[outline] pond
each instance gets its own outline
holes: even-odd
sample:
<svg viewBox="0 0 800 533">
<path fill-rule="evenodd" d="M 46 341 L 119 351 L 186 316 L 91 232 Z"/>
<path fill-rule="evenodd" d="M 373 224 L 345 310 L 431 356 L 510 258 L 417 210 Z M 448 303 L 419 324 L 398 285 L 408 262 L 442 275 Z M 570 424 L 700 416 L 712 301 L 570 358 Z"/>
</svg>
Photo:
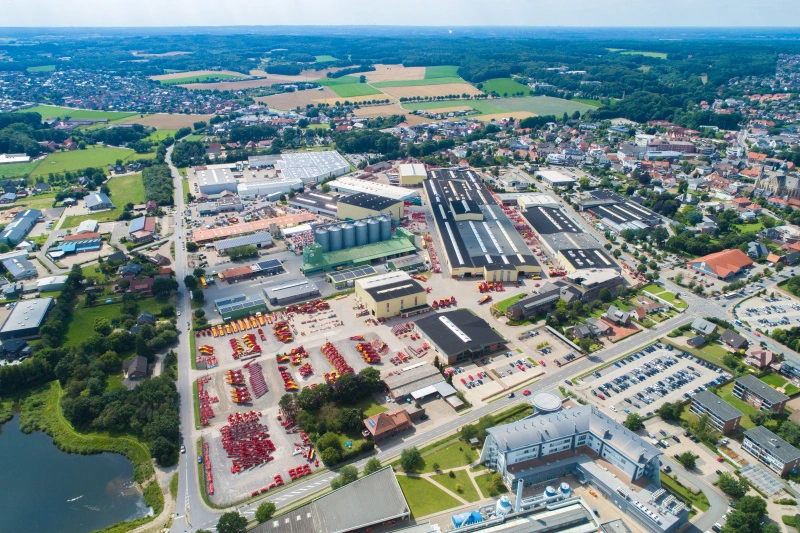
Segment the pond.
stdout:
<svg viewBox="0 0 800 533">
<path fill-rule="evenodd" d="M 0 522 L 3 530 L 21 533 L 49 531 L 58 531 L 62 533 L 81 533 L 104 528 L 121 521 L 145 516 L 149 510 L 145 505 L 141 493 L 133 483 L 133 466 L 127 458 L 118 454 L 106 453 L 95 455 L 66 454 L 57 449 L 48 435 L 38 432 L 27 435 L 20 430 L 19 415 L 0 428 L 0 484 L 4 489 L 0 504 Z"/>
</svg>

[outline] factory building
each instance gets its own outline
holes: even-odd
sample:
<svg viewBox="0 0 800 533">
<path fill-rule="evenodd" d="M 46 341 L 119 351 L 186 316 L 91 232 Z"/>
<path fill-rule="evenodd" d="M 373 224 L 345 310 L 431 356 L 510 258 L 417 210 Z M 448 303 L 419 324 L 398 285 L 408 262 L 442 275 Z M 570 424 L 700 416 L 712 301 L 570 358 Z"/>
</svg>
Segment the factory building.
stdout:
<svg viewBox="0 0 800 533">
<path fill-rule="evenodd" d="M 323 151 L 317 152 L 284 153 L 276 165 L 283 177 L 300 180 L 303 184 L 312 183 L 317 183 L 325 179 L 339 176 L 350 172 L 350 165 L 337 151 Z"/>
<path fill-rule="evenodd" d="M 316 220 L 316 216 L 309 213 L 298 213 L 269 219 L 265 219 L 225 226 L 215 227 L 208 229 L 199 229 L 193 231 L 193 239 L 197 244 L 212 242 L 214 240 L 264 231 L 276 232 L 280 229 L 293 226 L 307 222 L 311 222 Z"/>
<path fill-rule="evenodd" d="M 335 224 L 324 226 L 318 226 L 315 231 L 315 242 L 321 246 L 323 253 L 348 249 L 391 239 L 391 219 L 387 216 L 356 220 L 351 223 Z"/>
<path fill-rule="evenodd" d="M 239 183 L 236 189 L 240 197 L 248 200 L 260 197 L 265 197 L 269 198 L 273 196 L 278 197 L 282 194 L 287 194 L 293 189 L 297 190 L 303 188 L 303 183 L 300 179 L 287 177 L 278 177 L 280 178 L 253 182 Z"/>
<path fill-rule="evenodd" d="M 326 281 L 332 285 L 336 291 L 354 287 L 357 280 L 377 275 L 378 273 L 373 266 L 366 265 L 368 266 L 359 267 L 331 272 L 326 277 Z"/>
<path fill-rule="evenodd" d="M 563 249 L 558 251 L 557 258 L 566 271 L 571 274 L 580 270 L 603 269 L 610 269 L 619 268 L 600 248 L 589 248 L 587 249 Z"/>
<path fill-rule="evenodd" d="M 348 194 L 367 193 L 382 197 L 400 201 L 409 201 L 420 196 L 418 190 L 410 189 L 353 177 L 346 176 L 326 183 L 328 184 L 332 191 Z"/>
<path fill-rule="evenodd" d="M 305 279 L 296 279 L 286 281 L 275 286 L 264 288 L 263 291 L 270 305 L 275 306 L 283 306 L 294 302 L 310 300 L 318 297 L 321 295 L 319 290 L 312 280 Z"/>
<path fill-rule="evenodd" d="M 426 169 L 424 164 L 401 164 L 399 167 L 399 182 L 401 186 L 420 186 L 427 177 Z"/>
<path fill-rule="evenodd" d="M 571 185 L 577 182 L 576 178 L 555 170 L 544 170 L 535 172 L 537 176 L 541 177 L 542 181 L 551 187 L 556 187 L 560 186 L 562 187 Z"/>
<path fill-rule="evenodd" d="M 333 217 L 337 217 L 337 205 L 340 200 L 339 196 L 334 196 L 327 194 L 314 191 L 296 195 L 288 200 L 288 205 L 296 208 L 300 208 L 313 213 L 325 215 Z"/>
<path fill-rule="evenodd" d="M 41 211 L 33 209 L 20 212 L 14 218 L 0 233 L 0 243 L 4 243 L 11 247 L 15 246 L 25 238 L 37 222 L 44 219 Z"/>
<path fill-rule="evenodd" d="M 403 215 L 404 202 L 367 193 L 359 193 L 349 196 L 343 197 L 338 200 L 337 210 L 336 216 L 343 220 L 354 220 L 361 219 L 373 216 L 388 215 L 397 223 Z"/>
<path fill-rule="evenodd" d="M 346 267 L 367 266 L 373 262 L 400 257 L 416 251 L 415 234 L 398 227 L 393 238 L 391 232 L 391 222 L 388 216 L 381 217 L 321 227 L 315 229 L 315 242 L 303 248 L 303 266 L 301 270 L 306 274 Z"/>
<path fill-rule="evenodd" d="M 39 337 L 39 330 L 54 302 L 54 298 L 36 298 L 38 299 L 20 300 L 8 316 L 0 329 L 0 340 L 5 341 L 9 339 L 30 339 Z"/>
<path fill-rule="evenodd" d="M 400 315 L 404 317 L 428 311 L 427 294 L 424 288 L 404 271 L 398 271 L 362 279 L 355 281 L 355 295 L 364 303 L 371 316 L 378 319 L 385 319 Z"/>
<path fill-rule="evenodd" d="M 114 205 L 106 194 L 101 192 L 94 192 L 84 198 L 85 204 L 88 210 L 93 211 L 112 209 L 115 207 Z"/>
<path fill-rule="evenodd" d="M 224 191 L 237 192 L 237 181 L 235 173 L 235 166 L 232 164 L 219 164 L 217 165 L 212 165 L 195 167 L 194 170 L 197 180 L 199 192 L 205 195 L 213 195 L 222 193 Z"/>
<path fill-rule="evenodd" d="M 259 249 L 272 247 L 274 243 L 271 235 L 267 232 L 259 232 L 253 234 L 230 238 L 214 242 L 214 247 L 218 254 L 225 255 L 230 249 L 245 246 L 254 246 Z"/>
<path fill-rule="evenodd" d="M 589 212 L 601 220 L 612 231 L 619 233 L 627 229 L 638 230 L 653 227 L 661 222 L 661 217 L 657 214 L 632 200 L 623 197 L 611 191 L 605 190 L 590 191 L 591 200 L 578 202 L 581 210 Z"/>
<path fill-rule="evenodd" d="M 217 300 L 215 300 L 214 304 L 217 311 L 224 321 L 240 318 L 247 316 L 251 316 L 258 312 L 265 312 L 267 308 L 264 299 L 258 295 L 248 295 L 241 294 Z"/>
<path fill-rule="evenodd" d="M 415 321 L 415 329 L 442 356 L 444 361 L 448 364 L 479 358 L 501 349 L 505 343 L 505 339 L 498 333 L 483 319 L 473 314 L 468 309 L 460 309 L 443 313 L 438 313 Z"/>
</svg>

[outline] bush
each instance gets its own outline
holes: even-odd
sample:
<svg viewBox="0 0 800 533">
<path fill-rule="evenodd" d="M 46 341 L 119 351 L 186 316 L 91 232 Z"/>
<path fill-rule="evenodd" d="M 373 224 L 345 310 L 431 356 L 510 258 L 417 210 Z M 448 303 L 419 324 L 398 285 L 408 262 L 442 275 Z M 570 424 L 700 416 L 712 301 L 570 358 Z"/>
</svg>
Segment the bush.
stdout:
<svg viewBox="0 0 800 533">
<path fill-rule="evenodd" d="M 258 523 L 263 523 L 270 519 L 274 514 L 276 510 L 276 505 L 272 502 L 264 502 L 259 505 L 255 513 L 255 517 Z"/>
</svg>

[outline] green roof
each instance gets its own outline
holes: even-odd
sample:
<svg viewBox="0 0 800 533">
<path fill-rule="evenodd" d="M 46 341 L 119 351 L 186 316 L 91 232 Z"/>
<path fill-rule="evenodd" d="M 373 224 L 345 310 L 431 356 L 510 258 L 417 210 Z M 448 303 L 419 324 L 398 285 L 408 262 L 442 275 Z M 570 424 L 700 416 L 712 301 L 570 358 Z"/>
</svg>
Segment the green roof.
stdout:
<svg viewBox="0 0 800 533">
<path fill-rule="evenodd" d="M 314 263 L 309 262 L 304 264 L 302 268 L 304 273 L 314 272 L 322 270 L 330 270 L 342 266 L 352 266 L 367 263 L 374 260 L 413 252 L 417 249 L 408 239 L 396 237 L 392 239 L 362 246 L 322 254 L 322 260 Z"/>
</svg>

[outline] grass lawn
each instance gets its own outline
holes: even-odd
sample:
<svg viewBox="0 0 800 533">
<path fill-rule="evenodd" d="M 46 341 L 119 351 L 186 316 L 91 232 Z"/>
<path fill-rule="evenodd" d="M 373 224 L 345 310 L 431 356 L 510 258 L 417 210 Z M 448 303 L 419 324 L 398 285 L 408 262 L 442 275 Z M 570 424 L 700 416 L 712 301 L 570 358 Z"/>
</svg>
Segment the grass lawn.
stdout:
<svg viewBox="0 0 800 533">
<path fill-rule="evenodd" d="M 740 234 L 757 233 L 765 228 L 762 222 L 758 221 L 758 222 L 750 224 L 737 224 L 732 226 L 737 229 Z"/>
<path fill-rule="evenodd" d="M 448 78 L 454 78 L 459 77 L 458 72 L 459 66 L 450 66 L 446 65 L 444 66 L 430 66 L 425 68 L 425 79 Z"/>
<path fill-rule="evenodd" d="M 769 374 L 758 379 L 766 383 L 774 388 L 781 387 L 786 383 L 786 379 L 778 374 Z"/>
<path fill-rule="evenodd" d="M 709 344 L 699 349 L 699 351 L 709 359 L 712 359 L 718 361 L 718 364 L 722 365 L 722 360 L 729 352 L 719 344 Z"/>
<path fill-rule="evenodd" d="M 7 178 L 22 178 L 26 177 L 36 168 L 39 163 L 38 160 L 25 163 L 17 163 L 0 165 L 0 178 L 6 179 Z"/>
<path fill-rule="evenodd" d="M 160 129 L 155 131 L 143 140 L 147 141 L 158 142 L 168 137 L 174 137 L 177 132 L 177 130 L 164 129 Z"/>
<path fill-rule="evenodd" d="M 478 454 L 467 444 L 461 441 L 456 441 L 423 456 L 425 465 L 421 472 L 425 473 L 434 471 L 433 464 L 438 463 L 440 469 L 447 470 L 459 467 L 466 466 L 478 459 Z"/>
<path fill-rule="evenodd" d="M 708 500 L 704 493 L 700 492 L 697 494 L 692 493 L 689 489 L 681 485 L 670 477 L 662 472 L 660 476 L 661 478 L 662 487 L 673 493 L 686 502 L 695 506 L 703 512 L 707 511 L 710 507 Z"/>
<path fill-rule="evenodd" d="M 649 284 L 642 288 L 642 290 L 650 293 L 654 295 L 659 295 L 660 293 L 665 291 L 666 290 L 662 287 L 658 285 L 654 284 Z"/>
<path fill-rule="evenodd" d="M 323 123 L 321 124 L 309 124 L 307 128 L 307 129 L 314 130 L 326 130 L 330 129 L 330 124 L 328 123 Z"/>
<path fill-rule="evenodd" d="M 81 269 L 84 278 L 95 278 L 98 283 L 103 284 L 106 282 L 106 278 L 105 274 L 101 271 L 100 272 L 97 264 L 93 265 L 83 266 Z"/>
<path fill-rule="evenodd" d="M 644 51 L 634 51 L 626 50 L 619 53 L 626 55 L 641 55 L 643 56 L 657 58 L 667 60 L 667 54 L 665 53 Z"/>
<path fill-rule="evenodd" d="M 445 84 L 453 84 L 466 83 L 461 77 L 439 77 L 437 78 L 428 78 L 421 80 L 401 80 L 378 82 L 372 83 L 371 85 L 378 88 L 387 87 L 416 86 L 423 86 Z"/>
<path fill-rule="evenodd" d="M 65 229 L 76 227 L 80 225 L 80 223 L 86 220 L 97 220 L 99 223 L 106 222 L 116 221 L 122 212 L 122 208 L 117 208 L 84 215 L 75 215 L 66 217 L 60 228 Z"/>
<path fill-rule="evenodd" d="M 595 107 L 602 107 L 603 104 L 600 101 L 596 100 L 581 98 L 573 98 L 571 101 L 580 103 L 588 105 Z"/>
<path fill-rule="evenodd" d="M 504 314 L 505 314 L 507 308 L 515 303 L 520 300 L 530 295 L 528 295 L 523 293 L 506 299 L 498 302 L 493 307 Z"/>
<path fill-rule="evenodd" d="M 668 291 L 664 291 L 656 295 L 660 298 L 672 304 L 679 309 L 684 309 L 688 307 L 688 305 L 685 301 L 676 298 L 674 294 Z"/>
<path fill-rule="evenodd" d="M 355 83 L 334 85 L 330 87 L 339 97 L 354 97 L 361 96 L 380 95 L 385 96 L 381 91 L 368 84 L 355 82 Z"/>
<path fill-rule="evenodd" d="M 234 80 L 246 77 L 244 75 L 236 74 L 213 73 L 215 74 L 207 74 L 170 79 L 165 79 L 158 81 L 162 85 L 189 84 L 220 80 Z"/>
<path fill-rule="evenodd" d="M 459 470 L 454 472 L 454 477 L 451 478 L 449 474 L 439 474 L 433 476 L 433 480 L 470 502 L 474 502 L 481 499 L 473 483 L 472 483 L 466 470 Z M 461 485 L 461 491 L 456 490 L 456 485 Z"/>
<path fill-rule="evenodd" d="M 331 62 L 338 61 L 338 59 L 333 56 L 329 55 L 316 55 L 315 58 L 316 62 Z"/>
<path fill-rule="evenodd" d="M 495 93 L 501 96 L 509 96 L 520 92 L 527 95 L 531 89 L 527 86 L 509 78 L 495 78 L 482 82 L 481 89 L 482 90 L 487 93 Z"/>
<path fill-rule="evenodd" d="M 459 506 L 460 502 L 437 487 L 427 480 L 420 478 L 413 478 L 402 475 L 397 476 L 398 481 L 411 510 L 412 515 L 416 518 L 443 511 L 447 509 Z"/>
<path fill-rule="evenodd" d="M 29 67 L 27 69 L 28 72 L 51 72 L 55 70 L 55 65 L 43 65 L 39 66 L 35 66 Z"/>
<path fill-rule="evenodd" d="M 106 382 L 105 391 L 126 390 L 126 387 L 122 384 L 123 376 L 120 372 L 120 374 L 111 375 L 106 378 Z"/>
<path fill-rule="evenodd" d="M 181 180 L 183 193 L 184 200 L 187 204 L 188 202 L 188 196 L 190 193 L 190 189 L 188 181 L 188 179 L 183 179 Z"/>
<path fill-rule="evenodd" d="M 369 397 L 362 400 L 357 404 L 356 403 L 355 407 L 362 409 L 366 417 L 369 417 L 379 413 L 388 411 L 388 409 L 382 406 L 373 398 Z"/>
<path fill-rule="evenodd" d="M 484 498 L 492 497 L 488 489 L 488 486 L 494 474 L 492 473 L 488 473 L 475 477 L 475 481 L 479 488 Z M 504 493 L 508 492 L 508 488 L 504 484 L 500 483 L 500 492 Z"/>
<path fill-rule="evenodd" d="M 735 397 L 732 393 L 734 382 L 732 382 L 718 389 L 717 394 L 724 400 L 744 414 L 740 423 L 744 429 L 752 429 L 755 425 L 750 418 L 750 414 L 754 414 L 758 411 L 747 403 Z"/>
<path fill-rule="evenodd" d="M 37 209 L 42 210 L 51 208 L 55 199 L 55 193 L 47 193 L 45 194 L 36 195 L 20 199 L 14 203 L 14 207 L 17 208 Z"/>
<path fill-rule="evenodd" d="M 124 176 L 114 177 L 107 182 L 110 192 L 110 198 L 115 205 L 121 208 L 125 206 L 127 203 L 140 204 L 144 203 L 145 199 L 144 192 L 144 187 L 141 173 Z"/>
<path fill-rule="evenodd" d="M 147 158 L 147 154 L 138 154 L 132 150 L 125 148 L 98 146 L 90 146 L 83 150 L 76 150 L 64 152 L 57 152 L 50 154 L 44 159 L 40 161 L 38 166 L 31 172 L 31 176 L 46 176 L 50 173 L 63 173 L 67 171 L 73 171 L 82 170 L 89 167 L 104 168 L 120 160 L 124 161 Z"/>
<path fill-rule="evenodd" d="M 78 309 L 73 315 L 69 324 L 64 345 L 67 346 L 76 346 L 94 332 L 95 318 L 105 318 L 110 320 L 119 316 L 122 305 L 122 302 L 112 304 L 98 305 L 94 307 L 85 308 L 81 303 Z M 137 301 L 140 312 L 144 311 L 148 311 L 156 315 L 160 313 L 161 307 L 170 304 L 174 305 L 174 301 L 159 302 L 154 298 L 147 298 L 142 300 Z M 98 301 L 104 301 L 101 296 Z"/>
<path fill-rule="evenodd" d="M 103 119 L 114 120 L 133 116 L 138 114 L 133 112 L 101 111 L 77 109 L 67 107 L 43 105 L 39 105 L 23 110 L 26 112 L 36 112 L 41 114 L 43 119 L 54 117 L 64 118 L 69 117 L 75 119 Z"/>
<path fill-rule="evenodd" d="M 190 134 L 182 139 L 182 140 L 189 141 L 202 141 L 207 137 L 209 137 L 207 135 L 199 134 Z"/>
</svg>

